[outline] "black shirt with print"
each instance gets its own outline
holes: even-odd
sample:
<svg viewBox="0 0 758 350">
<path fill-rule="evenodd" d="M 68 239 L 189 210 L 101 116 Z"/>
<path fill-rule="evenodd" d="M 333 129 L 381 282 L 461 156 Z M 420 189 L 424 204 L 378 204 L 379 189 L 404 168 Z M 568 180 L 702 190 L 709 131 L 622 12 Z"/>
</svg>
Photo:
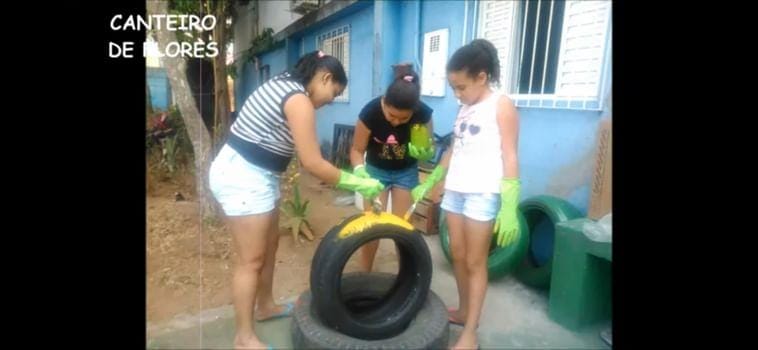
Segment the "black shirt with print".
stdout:
<svg viewBox="0 0 758 350">
<path fill-rule="evenodd" d="M 367 148 L 366 162 L 375 167 L 388 170 L 397 170 L 415 166 L 417 163 L 416 159 L 407 154 L 407 145 L 410 139 L 410 127 L 414 124 L 425 124 L 430 121 L 433 110 L 427 105 L 420 101 L 409 122 L 394 127 L 385 119 L 381 106 L 381 97 L 377 97 L 365 105 L 359 115 L 360 120 L 366 125 L 370 132 Z"/>
</svg>

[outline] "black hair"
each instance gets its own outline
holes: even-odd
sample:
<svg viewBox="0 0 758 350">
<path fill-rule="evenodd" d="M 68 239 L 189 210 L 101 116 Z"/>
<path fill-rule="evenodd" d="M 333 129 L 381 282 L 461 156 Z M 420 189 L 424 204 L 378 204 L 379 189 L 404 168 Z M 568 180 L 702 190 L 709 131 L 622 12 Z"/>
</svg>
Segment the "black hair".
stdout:
<svg viewBox="0 0 758 350">
<path fill-rule="evenodd" d="M 474 78 L 483 70 L 487 75 L 488 81 L 499 84 L 500 76 L 500 65 L 497 50 L 491 42 L 484 39 L 476 39 L 455 51 L 447 64 L 447 72 L 466 70 L 469 77 Z"/>
<path fill-rule="evenodd" d="M 418 76 L 414 71 L 410 64 L 399 64 L 393 66 L 394 79 L 388 88 L 384 96 L 385 103 L 398 109 L 415 109 L 419 102 L 420 94 L 420 84 Z"/>
<path fill-rule="evenodd" d="M 300 83 L 304 86 L 307 86 L 318 71 L 323 69 L 331 73 L 334 81 L 346 87 L 347 85 L 347 78 L 343 67 L 339 60 L 333 56 L 327 55 L 318 50 L 309 53 L 301 57 L 296 64 L 293 69 L 289 71 L 291 77 Z"/>
</svg>

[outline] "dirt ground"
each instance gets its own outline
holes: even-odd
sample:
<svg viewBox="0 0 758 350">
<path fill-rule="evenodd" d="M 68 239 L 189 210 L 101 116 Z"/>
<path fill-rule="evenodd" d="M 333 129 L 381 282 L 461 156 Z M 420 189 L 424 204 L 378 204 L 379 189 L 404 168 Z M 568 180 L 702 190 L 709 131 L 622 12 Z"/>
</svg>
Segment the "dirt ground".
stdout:
<svg viewBox="0 0 758 350">
<path fill-rule="evenodd" d="M 201 310 L 231 304 L 231 277 L 234 255 L 231 249 L 231 237 L 223 221 L 201 224 L 198 204 L 194 199 L 194 179 L 184 171 L 184 175 L 169 178 L 148 174 L 148 186 L 146 196 L 147 219 L 147 319 L 151 324 L 168 320 L 179 314 L 193 314 Z M 336 197 L 341 194 L 304 172 L 299 178 L 301 195 L 310 201 L 309 218 L 315 237 L 314 241 L 305 240 L 295 245 L 290 229 L 280 226 L 280 242 L 277 254 L 274 282 L 274 294 L 277 301 L 298 295 L 309 287 L 310 263 L 320 240 L 327 231 L 342 219 L 359 212 L 354 205 L 340 206 L 333 204 Z M 391 242 L 382 242 L 375 263 L 396 260 Z M 383 264 L 381 271 L 397 272 L 396 263 Z M 344 271 L 357 270 L 357 260 L 355 254 Z M 185 200 L 176 201 L 175 195 L 179 191 Z"/>
</svg>

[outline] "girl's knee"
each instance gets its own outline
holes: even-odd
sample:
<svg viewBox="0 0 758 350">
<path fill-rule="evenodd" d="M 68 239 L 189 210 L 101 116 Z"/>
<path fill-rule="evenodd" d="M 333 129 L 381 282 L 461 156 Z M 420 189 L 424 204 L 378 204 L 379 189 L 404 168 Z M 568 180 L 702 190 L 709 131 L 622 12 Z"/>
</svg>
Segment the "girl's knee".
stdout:
<svg viewBox="0 0 758 350">
<path fill-rule="evenodd" d="M 245 271 L 250 272 L 260 272 L 262 269 L 265 262 L 265 254 L 261 254 L 252 256 L 242 259 L 241 257 L 238 261 L 238 268 Z"/>
<path fill-rule="evenodd" d="M 468 255 L 470 256 L 466 256 L 466 266 L 469 272 L 474 272 L 482 269 L 486 270 L 487 256 L 482 257 L 480 256 L 472 256 Z"/>
<path fill-rule="evenodd" d="M 451 255 L 452 260 L 456 263 L 466 263 L 466 253 L 464 247 L 455 245 L 451 245 L 450 247 Z"/>
</svg>

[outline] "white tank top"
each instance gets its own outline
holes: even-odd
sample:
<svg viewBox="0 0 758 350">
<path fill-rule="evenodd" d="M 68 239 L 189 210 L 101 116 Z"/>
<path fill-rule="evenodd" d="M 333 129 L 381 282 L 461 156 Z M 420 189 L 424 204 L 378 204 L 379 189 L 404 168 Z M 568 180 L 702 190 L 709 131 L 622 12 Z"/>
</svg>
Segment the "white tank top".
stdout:
<svg viewBox="0 0 758 350">
<path fill-rule="evenodd" d="M 455 123 L 454 132 L 455 138 L 450 165 L 445 180 L 445 189 L 465 193 L 499 193 L 501 180 L 503 176 L 503 165 L 500 133 L 496 118 L 498 101 L 501 95 L 493 91 L 487 98 L 474 105 L 463 105 L 459 111 Z"/>
</svg>

